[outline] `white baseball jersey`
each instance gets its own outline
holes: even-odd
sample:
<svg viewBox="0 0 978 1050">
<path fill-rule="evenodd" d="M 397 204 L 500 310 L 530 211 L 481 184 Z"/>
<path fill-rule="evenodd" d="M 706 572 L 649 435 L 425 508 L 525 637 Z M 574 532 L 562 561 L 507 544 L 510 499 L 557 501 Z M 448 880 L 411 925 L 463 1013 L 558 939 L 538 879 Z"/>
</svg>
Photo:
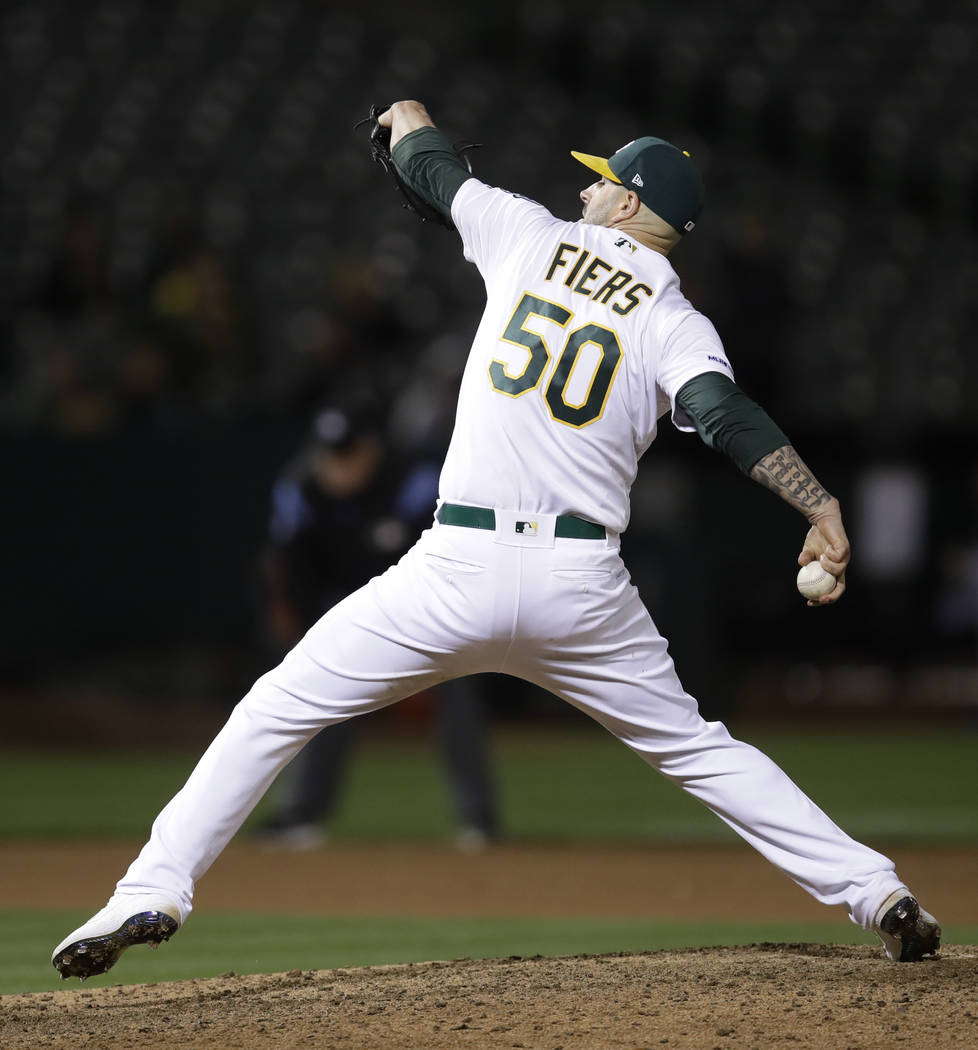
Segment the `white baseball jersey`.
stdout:
<svg viewBox="0 0 978 1050">
<path fill-rule="evenodd" d="M 441 477 L 440 498 L 450 502 L 555 514 L 573 514 L 623 533 L 628 523 L 630 490 L 641 456 L 656 435 L 657 419 L 672 408 L 677 427 L 693 430 L 685 416 L 675 414 L 675 394 L 692 377 L 712 370 L 734 377 L 713 324 L 690 305 L 667 258 L 607 227 L 560 221 L 540 204 L 470 179 L 458 191 L 451 210 L 468 259 L 477 265 L 487 285 L 487 305 L 474 340 L 461 385 L 455 429 Z"/>
</svg>

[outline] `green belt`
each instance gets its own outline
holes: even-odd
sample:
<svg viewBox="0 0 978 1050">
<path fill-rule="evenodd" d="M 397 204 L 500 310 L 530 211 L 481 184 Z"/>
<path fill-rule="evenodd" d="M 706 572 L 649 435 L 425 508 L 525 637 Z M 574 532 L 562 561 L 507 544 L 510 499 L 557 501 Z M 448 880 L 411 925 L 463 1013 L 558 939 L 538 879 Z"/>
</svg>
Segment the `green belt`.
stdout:
<svg viewBox="0 0 978 1050">
<path fill-rule="evenodd" d="M 494 509 L 446 503 L 439 508 L 436 517 L 438 522 L 442 524 L 489 530 L 495 530 L 496 524 Z M 572 515 L 561 515 L 556 518 L 554 535 L 558 538 L 589 539 L 606 539 L 606 528 Z"/>
</svg>

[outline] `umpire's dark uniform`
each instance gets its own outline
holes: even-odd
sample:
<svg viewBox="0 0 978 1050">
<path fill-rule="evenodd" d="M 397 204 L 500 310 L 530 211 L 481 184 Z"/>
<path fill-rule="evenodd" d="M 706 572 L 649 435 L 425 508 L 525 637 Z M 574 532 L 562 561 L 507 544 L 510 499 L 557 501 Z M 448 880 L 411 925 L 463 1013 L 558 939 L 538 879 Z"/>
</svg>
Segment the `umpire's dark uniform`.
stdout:
<svg viewBox="0 0 978 1050">
<path fill-rule="evenodd" d="M 280 650 L 288 650 L 325 611 L 397 560 L 430 521 L 437 493 L 437 464 L 423 461 L 408 468 L 392 463 L 375 420 L 337 409 L 325 409 L 314 420 L 312 440 L 274 485 L 268 538 L 262 561 L 270 639 Z M 460 845 L 473 849 L 495 837 L 497 827 L 481 691 L 476 679 L 465 678 L 444 683 L 432 691 L 438 716 L 440 745 L 454 795 Z M 352 719 L 324 730 L 301 751 L 287 772 L 277 814 L 263 825 L 261 834 L 266 843 L 308 849 L 323 841 L 322 822 L 333 813 L 361 720 Z"/>
</svg>

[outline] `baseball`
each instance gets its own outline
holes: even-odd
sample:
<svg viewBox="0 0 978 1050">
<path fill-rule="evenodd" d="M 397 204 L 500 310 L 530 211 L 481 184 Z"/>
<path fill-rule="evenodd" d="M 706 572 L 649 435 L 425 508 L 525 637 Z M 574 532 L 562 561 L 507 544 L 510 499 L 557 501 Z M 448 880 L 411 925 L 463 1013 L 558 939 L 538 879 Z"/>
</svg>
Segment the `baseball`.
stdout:
<svg viewBox="0 0 978 1050">
<path fill-rule="evenodd" d="M 815 599 L 829 593 L 835 588 L 836 579 L 832 574 L 825 570 L 819 562 L 815 560 L 802 567 L 797 576 L 797 589 L 807 599 Z"/>
</svg>

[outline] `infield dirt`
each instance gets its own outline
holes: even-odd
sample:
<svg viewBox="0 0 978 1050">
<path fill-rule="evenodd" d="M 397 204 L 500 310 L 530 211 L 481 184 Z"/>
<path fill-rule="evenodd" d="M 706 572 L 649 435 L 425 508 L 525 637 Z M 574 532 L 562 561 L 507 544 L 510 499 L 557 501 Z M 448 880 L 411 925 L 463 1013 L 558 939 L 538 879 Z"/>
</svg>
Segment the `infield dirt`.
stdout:
<svg viewBox="0 0 978 1050">
<path fill-rule="evenodd" d="M 109 1050 L 342 1047 L 360 1050 L 522 1048 L 529 1050 L 805 1048 L 978 1047 L 978 948 L 950 943 L 937 958 L 910 965 L 888 964 L 878 948 L 851 945 L 771 944 L 605 956 L 454 961 L 247 976 L 233 975 L 171 983 L 71 989 L 0 997 L 0 1042 L 5 1050 Z M 343 845 L 313 854 L 262 856 L 253 846 L 232 846 L 202 883 L 198 906 L 214 909 L 297 910 L 299 903 L 310 911 L 335 910 L 340 892 L 351 914 L 592 914 L 688 917 L 839 918 L 839 909 L 823 909 L 747 849 L 601 849 L 507 846 L 470 858 L 441 847 Z M 103 846 L 7 844 L 0 848 L 0 891 L 10 907 L 99 907 L 133 847 Z M 976 851 L 897 851 L 898 868 L 953 932 L 953 922 L 975 923 Z M 32 878 L 32 874 L 67 870 L 88 873 L 77 880 Z M 163 950 L 180 950 L 178 939 Z"/>
</svg>

